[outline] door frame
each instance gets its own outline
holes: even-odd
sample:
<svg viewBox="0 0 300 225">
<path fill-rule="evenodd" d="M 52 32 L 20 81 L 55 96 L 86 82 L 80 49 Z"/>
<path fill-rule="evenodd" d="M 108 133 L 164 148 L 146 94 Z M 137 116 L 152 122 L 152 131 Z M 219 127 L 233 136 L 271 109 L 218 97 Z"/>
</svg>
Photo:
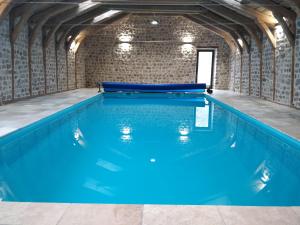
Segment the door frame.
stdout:
<svg viewBox="0 0 300 225">
<path fill-rule="evenodd" d="M 211 88 L 213 88 L 213 81 L 215 70 L 214 72 L 215 68 L 215 62 L 216 48 L 197 48 L 197 55 L 196 72 L 196 77 L 195 82 L 198 83 L 198 70 L 199 56 L 199 52 L 212 52 L 212 56 L 211 73 L 211 80 L 210 84 L 206 84 Z"/>
</svg>

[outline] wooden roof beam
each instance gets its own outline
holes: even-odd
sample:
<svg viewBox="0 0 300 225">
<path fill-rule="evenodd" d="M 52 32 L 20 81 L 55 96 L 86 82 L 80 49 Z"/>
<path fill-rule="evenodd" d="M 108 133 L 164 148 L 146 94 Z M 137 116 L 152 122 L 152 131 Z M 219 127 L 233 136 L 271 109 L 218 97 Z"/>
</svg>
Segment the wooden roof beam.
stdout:
<svg viewBox="0 0 300 225">
<path fill-rule="evenodd" d="M 20 32 L 34 12 L 45 8 L 49 6 L 50 5 L 46 3 L 42 4 L 32 4 L 30 3 L 26 4 L 26 3 L 14 8 L 10 11 L 10 18 L 11 34 L 10 32 L 11 41 L 14 43 L 16 40 Z"/>
<path fill-rule="evenodd" d="M 270 29 L 263 21 L 257 20 L 260 27 L 264 32 L 266 35 L 268 39 L 272 45 L 273 48 L 276 48 L 276 39 L 274 35 L 274 32 L 270 30 Z"/>
<path fill-rule="evenodd" d="M 249 44 L 244 36 L 245 35 L 250 36 L 248 32 L 240 25 L 234 23 L 220 16 L 209 11 L 196 16 L 200 17 L 199 16 L 205 19 L 205 17 L 207 21 L 212 24 L 216 23 L 221 25 L 227 29 L 228 29 L 235 33 L 235 34 L 239 37 L 234 39 L 236 39 L 240 38 L 245 46 L 248 52 L 250 51 L 250 42 Z"/>
<path fill-rule="evenodd" d="M 33 15 L 29 20 L 28 22 L 29 24 L 29 45 L 31 46 L 36 38 L 38 32 L 46 22 L 48 19 L 54 16 L 73 8 L 76 8 L 77 6 L 78 5 L 67 4 L 65 5 L 58 5 L 50 7 L 38 13 Z"/>
<path fill-rule="evenodd" d="M 100 2 L 105 5 L 123 5 L 132 6 L 139 5 L 150 6 L 155 5 L 174 6 L 195 6 L 199 5 L 199 0 L 143 0 L 141 4 L 141 0 L 91 0 L 94 2 Z"/>
<path fill-rule="evenodd" d="M 251 7 L 241 4 L 233 0 L 219 0 L 217 1 L 222 3 L 221 4 L 241 14 L 242 13 L 246 13 L 246 15 L 253 19 L 260 29 L 264 32 L 274 48 L 276 47 L 276 41 L 274 36 L 274 32 L 272 32 L 269 26 L 273 27 L 274 28 L 276 23 L 278 22 L 275 17 L 271 16 L 262 16 L 265 14 L 259 12 L 255 10 L 251 10 Z M 269 20 L 265 20 L 268 18 Z M 272 18 L 271 22 L 270 18 Z M 274 23 L 269 24 L 272 22 Z M 215 1 L 217 0 L 212 0 Z"/>
<path fill-rule="evenodd" d="M 15 3 L 15 0 L 2 0 L 0 3 L 0 22 L 7 16 L 10 10 L 11 10 Z"/>
<path fill-rule="evenodd" d="M 82 5 L 78 4 L 78 7 L 74 9 L 71 9 L 65 12 L 59 14 L 47 20 L 47 21 L 43 26 L 42 31 L 43 29 L 43 44 L 45 48 L 49 45 L 51 38 L 62 24 L 67 21 L 83 14 L 89 11 L 101 6 L 101 3 L 92 3 L 86 4 L 83 1 Z"/>
<path fill-rule="evenodd" d="M 201 21 L 205 21 L 205 22 L 222 30 L 226 32 L 231 35 L 234 40 L 238 43 L 238 39 L 241 39 L 248 53 L 249 51 L 250 53 L 250 45 L 243 36 L 244 35 L 240 33 L 235 29 L 227 25 L 225 25 L 221 23 L 219 23 L 214 19 L 208 17 L 207 14 L 200 14 L 198 15 L 191 15 L 191 17 L 193 17 L 196 19 L 200 19 Z M 240 43 L 239 44 L 240 46 Z"/>
<path fill-rule="evenodd" d="M 111 24 L 123 18 L 129 14 L 122 12 L 120 12 L 109 18 L 107 18 L 98 22 L 91 21 L 91 23 L 75 27 L 66 35 L 71 38 L 66 41 L 66 49 L 69 50 L 71 45 L 74 40 L 75 42 L 77 37 L 84 29 L 85 31 L 88 27 L 98 25 L 103 25 L 102 28 L 106 27 L 106 26 Z M 86 37 L 89 33 L 90 32 L 86 32 Z"/>
<path fill-rule="evenodd" d="M 274 15 L 275 14 L 280 15 L 285 18 L 290 19 L 293 21 L 295 20 L 297 16 L 295 12 L 290 10 L 279 4 L 274 3 L 272 0 L 250 0 L 255 3 L 272 11 Z"/>
<path fill-rule="evenodd" d="M 297 16 L 295 12 L 288 9 L 280 5 L 275 3 L 270 0 L 251 0 L 257 4 L 267 8 L 272 11 L 272 12 L 274 16 L 282 27 L 283 30 L 291 46 L 295 46 L 295 24 L 296 16 Z M 291 23 L 291 29 L 289 26 L 287 22 L 287 20 Z"/>
<path fill-rule="evenodd" d="M 277 22 L 275 18 L 273 16 L 269 15 L 266 14 L 252 8 L 244 4 L 242 4 L 234 0 L 213 0 L 213 1 L 233 10 L 237 12 L 237 13 L 241 13 L 248 17 L 252 19 L 257 19 L 265 23 L 269 26 L 273 27 L 275 26 Z"/>
<path fill-rule="evenodd" d="M 242 51 L 242 47 L 236 39 L 230 34 L 224 30 L 219 28 L 219 27 L 214 24 L 214 25 L 211 24 L 205 20 L 198 18 L 197 18 L 193 15 L 184 15 L 184 17 L 204 27 L 222 37 L 226 42 L 229 46 L 232 51 L 234 51 L 236 46 L 238 48 L 241 53 Z"/>
<path fill-rule="evenodd" d="M 300 16 L 300 1 L 298 0 L 283 0 L 288 3 L 297 15 Z"/>
<path fill-rule="evenodd" d="M 57 39 L 56 40 L 59 46 L 65 39 L 67 34 L 72 28 L 82 24 L 84 23 L 88 23 L 88 21 L 92 19 L 97 16 L 98 16 L 104 12 L 105 12 L 105 9 L 103 8 L 97 8 L 80 16 L 66 22 L 60 26 L 55 35 Z"/>
<path fill-rule="evenodd" d="M 239 24 L 244 27 L 254 40 L 255 40 L 256 44 L 260 50 L 261 52 L 262 48 L 262 45 L 260 37 L 261 31 L 258 26 L 254 23 L 254 21 L 249 18 L 242 15 L 236 12 L 221 5 L 217 5 L 210 1 L 206 1 L 202 6 L 207 9 L 237 24 Z M 211 3 L 212 4 L 207 4 L 207 3 Z"/>
<path fill-rule="evenodd" d="M 148 4 L 144 5 L 145 4 L 138 3 L 134 5 L 130 4 L 114 4 L 108 5 L 110 4 L 105 4 L 106 7 L 110 9 L 117 10 L 121 10 L 121 11 L 133 13 L 134 12 L 140 12 L 161 13 L 180 13 L 184 14 L 189 13 L 187 14 L 196 13 L 200 13 L 202 8 L 198 5 L 166 5 L 160 4 L 160 2 L 157 3 L 152 5 Z"/>
<path fill-rule="evenodd" d="M 277 19 L 283 30 L 283 31 L 285 34 L 288 40 L 290 45 L 293 46 L 295 45 L 295 36 L 294 32 L 292 32 L 286 22 L 281 15 L 274 14 L 275 18 Z"/>
</svg>

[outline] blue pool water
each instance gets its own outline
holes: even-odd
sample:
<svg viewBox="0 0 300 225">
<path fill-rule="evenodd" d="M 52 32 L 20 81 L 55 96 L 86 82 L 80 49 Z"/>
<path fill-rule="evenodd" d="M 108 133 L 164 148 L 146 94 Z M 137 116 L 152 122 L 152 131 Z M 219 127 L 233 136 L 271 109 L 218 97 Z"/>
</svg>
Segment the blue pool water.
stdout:
<svg viewBox="0 0 300 225">
<path fill-rule="evenodd" d="M 300 205 L 300 146 L 298 142 L 279 133 L 240 113 L 236 113 L 229 107 L 216 102 L 209 97 L 189 94 L 104 94 L 95 97 L 34 124 L 29 127 L 0 139 L 0 198 L 4 201 L 57 202 L 91 203 L 188 204 L 251 205 L 277 206 Z"/>
</svg>

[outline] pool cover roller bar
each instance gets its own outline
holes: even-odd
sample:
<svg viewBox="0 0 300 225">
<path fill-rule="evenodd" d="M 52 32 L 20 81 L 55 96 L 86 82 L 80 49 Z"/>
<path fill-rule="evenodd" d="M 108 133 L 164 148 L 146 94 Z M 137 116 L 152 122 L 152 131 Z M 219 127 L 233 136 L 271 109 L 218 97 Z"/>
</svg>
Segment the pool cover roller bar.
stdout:
<svg viewBox="0 0 300 225">
<path fill-rule="evenodd" d="M 206 88 L 206 84 L 153 84 L 142 84 L 132 83 L 112 82 L 98 82 L 99 89 L 99 91 L 102 85 L 104 92 L 153 92 L 157 93 L 170 92 L 204 92 Z"/>
</svg>

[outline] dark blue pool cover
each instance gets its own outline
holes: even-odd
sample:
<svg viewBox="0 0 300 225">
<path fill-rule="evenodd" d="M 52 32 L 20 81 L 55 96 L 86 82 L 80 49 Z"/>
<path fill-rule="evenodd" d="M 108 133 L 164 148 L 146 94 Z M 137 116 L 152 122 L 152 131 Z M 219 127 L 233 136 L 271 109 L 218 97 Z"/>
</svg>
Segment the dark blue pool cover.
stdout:
<svg viewBox="0 0 300 225">
<path fill-rule="evenodd" d="M 204 92 L 206 88 L 206 84 L 153 84 L 142 84 L 132 83 L 112 82 L 103 82 L 97 84 L 101 84 L 104 89 L 105 92 L 114 92 L 118 91 L 135 92 Z"/>
</svg>

